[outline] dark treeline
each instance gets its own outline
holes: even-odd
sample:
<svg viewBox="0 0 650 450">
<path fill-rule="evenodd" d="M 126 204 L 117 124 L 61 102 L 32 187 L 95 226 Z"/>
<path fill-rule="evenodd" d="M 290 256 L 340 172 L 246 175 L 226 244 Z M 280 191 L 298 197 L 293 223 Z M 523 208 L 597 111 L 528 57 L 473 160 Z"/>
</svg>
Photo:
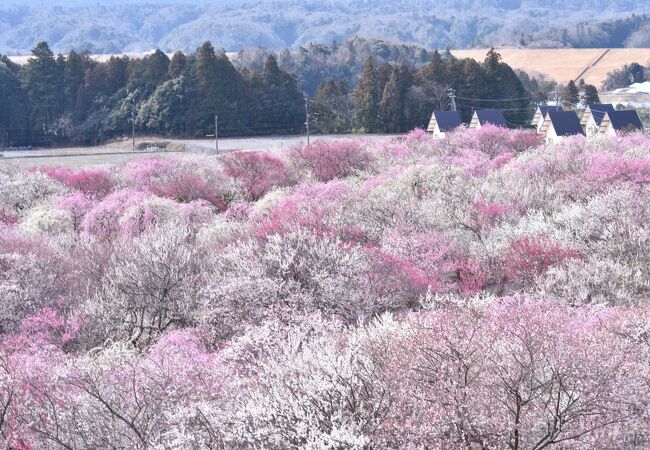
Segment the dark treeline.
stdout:
<svg viewBox="0 0 650 450">
<path fill-rule="evenodd" d="M 37 45 L 29 62 L 23 65 L 13 64 L 6 56 L 0 59 L 0 146 L 35 145 L 94 144 L 113 138 L 130 135 L 134 126 L 136 132 L 172 136 L 200 137 L 214 133 L 214 116 L 219 114 L 219 135 L 255 135 L 300 133 L 304 130 L 305 104 L 303 80 L 280 68 L 274 56 L 267 54 L 257 70 L 235 67 L 225 54 L 206 42 L 193 54 L 175 53 L 171 59 L 160 50 L 143 58 L 113 57 L 103 63 L 93 60 L 88 52 L 54 55 L 45 42 Z M 386 61 L 376 65 L 374 56 L 367 57 L 354 86 L 347 77 L 336 79 L 321 79 L 309 100 L 313 130 L 324 133 L 361 132 L 402 132 L 427 123 L 433 109 L 450 109 L 449 87 L 456 90 L 458 108 L 466 122 L 475 108 L 502 108 L 511 124 L 525 124 L 529 118 L 533 100 L 543 100 L 544 93 L 529 93 L 513 70 L 501 61 L 498 52 L 490 51 L 482 64 L 470 59 L 456 59 L 448 51 L 442 54 L 436 51 L 427 63 L 418 65 Z"/>
</svg>

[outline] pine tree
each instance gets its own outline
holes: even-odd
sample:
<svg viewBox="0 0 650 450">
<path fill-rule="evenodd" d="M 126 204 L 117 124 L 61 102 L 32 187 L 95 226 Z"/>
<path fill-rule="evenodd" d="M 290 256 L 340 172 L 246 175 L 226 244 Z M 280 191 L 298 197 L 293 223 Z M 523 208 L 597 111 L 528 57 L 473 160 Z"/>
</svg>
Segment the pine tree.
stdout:
<svg viewBox="0 0 650 450">
<path fill-rule="evenodd" d="M 366 62 L 361 76 L 354 94 L 355 98 L 355 111 L 354 115 L 355 121 L 355 126 L 368 132 L 375 132 L 378 128 L 378 121 L 379 105 L 378 96 L 378 75 L 371 55 Z"/>
</svg>

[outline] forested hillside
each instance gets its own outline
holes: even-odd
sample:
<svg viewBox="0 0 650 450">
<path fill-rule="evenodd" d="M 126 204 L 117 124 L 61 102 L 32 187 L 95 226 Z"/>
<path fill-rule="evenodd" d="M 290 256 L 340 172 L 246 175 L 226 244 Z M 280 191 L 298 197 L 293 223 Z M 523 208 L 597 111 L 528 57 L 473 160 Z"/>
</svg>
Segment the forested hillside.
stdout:
<svg viewBox="0 0 650 450">
<path fill-rule="evenodd" d="M 160 50 L 139 60 L 115 56 L 104 62 L 94 61 L 87 52 L 55 56 L 46 43 L 39 43 L 27 65 L 18 66 L 5 57 L 0 59 L 0 88 L 6 101 L 0 102 L 0 145 L 23 145 L 90 144 L 136 132 L 172 136 L 203 136 L 214 133 L 214 116 L 219 115 L 219 135 L 240 135 L 294 133 L 304 132 L 306 100 L 310 107 L 312 131 L 334 133 L 354 131 L 369 132 L 401 132 L 426 125 L 433 109 L 449 109 L 448 88 L 456 89 L 458 109 L 465 121 L 469 121 L 473 108 L 503 108 L 511 124 L 524 124 L 529 120 L 533 101 L 542 99 L 545 89 L 523 75 L 528 90 L 514 71 L 501 61 L 498 52 L 490 51 L 482 64 L 470 59 L 456 59 L 449 53 L 412 52 L 380 43 L 355 40 L 336 47 L 311 47 L 304 52 L 244 53 L 237 69 L 223 52 L 216 51 L 208 41 L 191 54 L 176 52 L 171 59 Z M 298 69 L 298 77 L 287 71 L 285 67 Z"/>
<path fill-rule="evenodd" d="M 444 2 L 405 0 L 398 2 L 387 0 L 335 0 L 319 1 L 239 0 L 190 2 L 185 0 L 162 0 L 140 1 L 130 0 L 66 1 L 44 2 L 32 0 L 7 0 L 0 3 L 0 53 L 27 54 L 38 41 L 47 40 L 54 50 L 64 52 L 87 49 L 94 53 L 112 53 L 128 51 L 146 51 L 157 48 L 167 51 L 191 51 L 209 39 L 217 47 L 236 52 L 242 48 L 261 46 L 275 49 L 311 43 L 329 43 L 334 40 L 342 41 L 357 36 L 420 44 L 428 48 L 465 47 L 471 46 L 488 47 L 494 44 L 518 44 L 519 36 L 533 36 L 551 29 L 567 27 L 586 21 L 602 21 L 624 18 L 633 14 L 650 13 L 650 3 L 644 0 L 556 1 L 539 2 L 531 0 L 452 0 Z M 640 41 L 634 39 L 621 45 L 634 45 Z"/>
<path fill-rule="evenodd" d="M 600 22 L 585 22 L 562 28 L 555 28 L 531 34 L 523 34 L 517 37 L 517 44 L 528 47 L 549 48 L 561 47 L 584 48 L 611 48 L 632 47 L 639 48 L 650 47 L 650 17 L 646 15 L 633 15 L 629 17 Z"/>
</svg>

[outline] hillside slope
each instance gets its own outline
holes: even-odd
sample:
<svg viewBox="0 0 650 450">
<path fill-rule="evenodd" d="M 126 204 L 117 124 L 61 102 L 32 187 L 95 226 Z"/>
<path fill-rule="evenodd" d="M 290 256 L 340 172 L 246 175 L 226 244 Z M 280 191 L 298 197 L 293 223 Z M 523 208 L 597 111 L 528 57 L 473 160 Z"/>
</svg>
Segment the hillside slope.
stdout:
<svg viewBox="0 0 650 450">
<path fill-rule="evenodd" d="M 194 49 L 206 40 L 233 52 L 243 47 L 260 46 L 279 48 L 314 42 L 328 43 L 334 40 L 340 41 L 356 35 L 418 44 L 431 48 L 460 48 L 512 41 L 512 36 L 529 35 L 559 26 L 568 26 L 587 20 L 605 20 L 650 12 L 650 4 L 644 0 L 630 0 L 623 3 L 613 0 L 563 2 L 551 1 L 540 4 L 531 0 L 451 0 L 442 5 L 422 0 L 405 0 L 398 3 L 387 0 L 329 0 L 325 1 L 231 0 L 222 2 L 134 1 L 56 1 L 46 5 L 33 0 L 10 0 L 0 6 L 0 53 L 25 54 L 39 41 L 46 40 L 58 51 L 87 48 L 96 53 L 107 53 L 131 51 Z"/>
</svg>

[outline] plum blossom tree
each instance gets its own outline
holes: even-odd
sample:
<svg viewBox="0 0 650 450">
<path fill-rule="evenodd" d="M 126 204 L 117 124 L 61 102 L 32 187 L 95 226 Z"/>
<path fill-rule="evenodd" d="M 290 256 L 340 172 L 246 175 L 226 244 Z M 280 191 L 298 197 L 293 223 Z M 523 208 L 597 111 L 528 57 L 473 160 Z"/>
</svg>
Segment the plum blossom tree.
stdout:
<svg viewBox="0 0 650 450">
<path fill-rule="evenodd" d="M 292 150 L 291 157 L 298 169 L 305 169 L 309 171 L 317 181 L 323 182 L 352 175 L 356 172 L 369 169 L 374 161 L 373 155 L 365 148 L 363 143 L 354 141 L 329 143 L 325 141 L 317 141 L 313 144 L 305 147 L 297 147 Z"/>
<path fill-rule="evenodd" d="M 197 320 L 198 293 L 207 275 L 202 247 L 195 243 L 186 227 L 173 224 L 154 228 L 135 239 L 122 239 L 113 244 L 103 268 L 89 265 L 84 268 L 93 280 L 95 294 L 87 299 L 84 310 L 91 324 L 88 331 L 93 335 L 127 342 L 132 345 L 143 346 L 151 343 L 167 330 L 190 325 Z"/>
<path fill-rule="evenodd" d="M 0 169 L 0 209 L 2 213 L 0 216 L 4 222 L 14 222 L 29 209 L 37 204 L 46 200 L 55 195 L 63 192 L 63 187 L 59 184 L 40 172 L 28 172 L 11 165 L 3 165 Z"/>
<path fill-rule="evenodd" d="M 93 206 L 93 201 L 81 193 L 72 193 L 58 199 L 56 203 L 57 208 L 67 213 L 70 219 L 72 229 L 76 234 L 82 231 L 84 217 Z"/>
<path fill-rule="evenodd" d="M 109 169 L 100 166 L 78 169 L 73 169 L 60 166 L 40 166 L 37 171 L 45 174 L 52 179 L 60 182 L 69 189 L 80 192 L 88 197 L 99 198 L 103 198 L 114 190 L 116 183 L 115 177 Z"/>
<path fill-rule="evenodd" d="M 0 333 L 16 331 L 24 319 L 45 307 L 62 308 L 73 295 L 71 291 L 75 285 L 73 268 L 71 262 L 41 239 L 24 237 L 5 229 L 0 241 Z"/>
<path fill-rule="evenodd" d="M 225 173 L 239 183 L 243 184 L 246 200 L 254 201 L 260 198 L 267 192 L 273 188 L 286 186 L 291 183 L 291 177 L 288 168 L 282 159 L 267 152 L 240 152 L 242 151 L 229 154 L 224 157 L 222 161 L 224 165 Z"/>
<path fill-rule="evenodd" d="M 197 200 L 204 200 L 211 203 L 220 210 L 225 209 L 227 203 L 232 200 L 233 192 L 222 169 L 213 161 L 198 157 L 173 158 L 153 157 L 147 157 L 128 162 L 123 169 L 122 174 L 127 185 L 136 190 L 149 192 L 160 197 L 165 197 L 183 203 L 187 203 Z"/>
<path fill-rule="evenodd" d="M 0 168 L 0 446 L 13 449 L 104 448 L 288 449 L 489 448 L 536 449 L 647 448 L 650 442 L 650 257 L 650 186 L 649 181 L 650 137 L 638 134 L 615 138 L 570 138 L 545 147 L 529 132 L 488 127 L 477 131 L 462 129 L 434 141 L 421 130 L 384 142 L 319 143 L 286 151 L 241 153 L 219 157 L 191 155 L 144 158 L 101 168 L 45 168 L 25 170 L 8 164 Z"/>
</svg>

